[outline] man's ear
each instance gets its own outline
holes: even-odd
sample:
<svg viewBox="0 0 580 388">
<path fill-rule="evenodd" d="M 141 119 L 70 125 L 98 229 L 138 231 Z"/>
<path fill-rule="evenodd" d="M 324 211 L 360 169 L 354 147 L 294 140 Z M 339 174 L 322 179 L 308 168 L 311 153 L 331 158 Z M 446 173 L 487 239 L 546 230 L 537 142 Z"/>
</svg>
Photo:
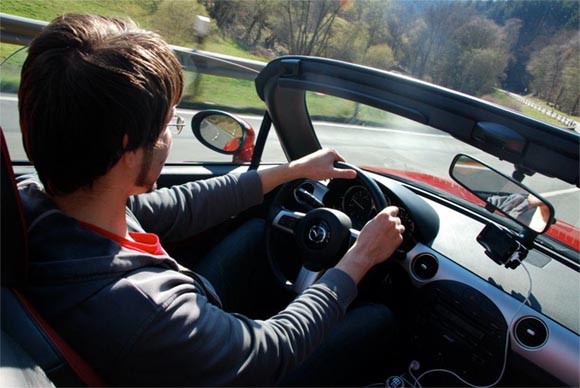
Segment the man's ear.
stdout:
<svg viewBox="0 0 580 388">
<path fill-rule="evenodd" d="M 125 151 L 121 157 L 120 162 L 124 163 L 127 167 L 132 169 L 139 165 L 140 156 L 141 148 L 137 148 L 139 149 L 133 150 Z M 123 137 L 123 148 L 126 148 L 129 140 L 126 133 Z"/>
</svg>

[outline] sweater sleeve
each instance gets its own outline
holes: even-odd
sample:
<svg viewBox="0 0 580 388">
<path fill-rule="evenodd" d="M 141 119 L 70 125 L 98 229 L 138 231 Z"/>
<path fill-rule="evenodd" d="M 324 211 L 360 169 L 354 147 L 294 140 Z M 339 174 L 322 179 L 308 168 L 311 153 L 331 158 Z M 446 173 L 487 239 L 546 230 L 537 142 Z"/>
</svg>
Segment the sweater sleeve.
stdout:
<svg viewBox="0 0 580 388">
<path fill-rule="evenodd" d="M 239 175 L 228 175 L 157 190 L 153 192 L 132 197 L 128 200 L 128 207 L 145 231 L 157 234 L 163 241 L 174 241 L 188 237 L 220 223 L 250 207 L 259 204 L 263 201 L 263 195 L 261 181 L 256 171 L 250 171 Z"/>
<path fill-rule="evenodd" d="M 332 268 L 315 284 L 298 297 L 285 309 L 268 320 L 252 320 L 244 316 L 228 313 L 212 305 L 202 296 L 184 289 L 174 289 L 173 297 L 165 302 L 147 328 L 141 333 L 129 352 L 120 370 L 125 376 L 118 376 L 117 382 L 123 384 L 167 384 L 185 386 L 273 386 L 312 352 L 345 314 L 348 306 L 356 296 L 357 290 L 353 281 L 346 273 Z"/>
</svg>

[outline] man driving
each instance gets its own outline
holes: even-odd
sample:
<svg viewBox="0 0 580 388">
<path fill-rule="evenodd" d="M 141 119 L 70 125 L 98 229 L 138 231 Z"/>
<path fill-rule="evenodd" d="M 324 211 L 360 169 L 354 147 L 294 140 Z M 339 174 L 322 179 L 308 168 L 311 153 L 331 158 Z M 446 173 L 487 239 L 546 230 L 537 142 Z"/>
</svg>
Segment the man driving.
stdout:
<svg viewBox="0 0 580 388">
<path fill-rule="evenodd" d="M 390 311 L 385 306 L 371 305 L 348 310 L 357 293 L 357 284 L 372 267 L 386 260 L 401 243 L 403 230 L 396 206 L 386 208 L 364 226 L 356 242 L 334 267 L 281 311 L 265 320 L 256 320 L 221 308 L 229 303 L 218 271 L 191 271 L 168 255 L 161 242 L 180 240 L 210 228 L 263 201 L 264 195 L 279 185 L 301 177 L 315 180 L 356 177 L 355 171 L 335 168 L 333 163 L 344 159 L 334 150 L 326 149 L 277 167 L 157 189 L 156 184 L 171 147 L 175 110 L 183 91 L 182 67 L 169 46 L 156 34 L 140 29 L 130 22 L 96 15 L 67 14 L 57 18 L 32 42 L 23 68 L 19 97 L 20 124 L 25 149 L 38 174 L 18 183 L 28 228 L 30 257 L 28 298 L 59 334 L 99 372 L 109 384 L 128 386 L 329 385 L 354 384 L 344 377 L 364 370 L 380 352 L 372 352 L 370 347 L 385 343 L 394 332 Z M 227 269 L 229 257 L 214 257 L 207 267 Z M 358 332 L 360 336 L 344 341 L 350 332 Z M 336 354 L 338 348 L 353 353 Z"/>
</svg>

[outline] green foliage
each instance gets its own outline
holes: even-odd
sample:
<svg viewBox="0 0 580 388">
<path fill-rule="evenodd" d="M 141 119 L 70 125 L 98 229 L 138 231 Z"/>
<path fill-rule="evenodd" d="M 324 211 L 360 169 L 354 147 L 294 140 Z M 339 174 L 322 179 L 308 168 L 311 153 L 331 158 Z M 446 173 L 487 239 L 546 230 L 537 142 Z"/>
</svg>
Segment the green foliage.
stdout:
<svg viewBox="0 0 580 388">
<path fill-rule="evenodd" d="M 550 123 L 556 126 L 562 126 L 562 122 L 555 119 L 538 110 L 524 104 L 511 97 L 508 93 L 500 90 L 496 90 L 491 94 L 485 95 L 481 98 L 514 111 L 520 112 L 525 115 L 542 121 Z M 543 101 L 533 97 L 534 96 L 525 96 L 526 99 L 531 101 L 538 105 L 553 111 L 553 107 L 551 107 Z M 556 113 L 560 114 L 560 115 L 576 121 L 580 121 L 580 117 L 570 116 L 556 110 Z"/>
<path fill-rule="evenodd" d="M 578 43 L 580 39 L 580 32 L 562 34 L 556 37 L 546 46 L 532 55 L 527 67 L 528 71 L 532 77 L 530 88 L 535 94 L 552 105 L 567 113 L 577 115 L 580 111 L 580 47 Z"/>
<path fill-rule="evenodd" d="M 276 23 L 272 23 L 272 28 L 278 37 L 278 41 L 283 42 L 289 54 L 311 55 L 320 56 L 324 51 L 327 46 L 332 30 L 333 25 L 341 8 L 341 4 L 340 0 L 304 0 L 302 1 L 282 1 L 274 3 L 274 10 L 273 17 Z"/>
<path fill-rule="evenodd" d="M 580 101 L 578 36 L 568 35 L 568 46 L 553 36 L 565 36 L 567 30 L 576 31 L 580 16 L 580 4 L 577 0 L 471 1 L 332 0 L 81 0 L 2 0 L 2 12 L 48 21 L 63 12 L 91 12 L 132 18 L 143 27 L 158 31 L 172 44 L 264 61 L 286 53 L 319 55 L 386 69 L 394 67 L 415 77 L 475 95 L 488 94 L 496 87 L 526 88 L 568 111 L 578 112 Z M 245 87 L 225 79 L 207 79 L 203 76 L 198 86 L 201 95 L 191 95 L 192 100 L 209 99 L 209 91 L 214 87 L 241 87 L 240 91 L 228 92 L 231 96 L 240 96 L 240 100 L 254 94 L 253 87 Z M 193 24 L 194 15 L 208 15 L 213 19 L 209 36 L 202 42 L 196 39 Z M 14 48 L 1 44 L 0 54 L 3 58 Z M 355 108 L 349 107 L 344 110 L 349 112 Z"/>
<path fill-rule="evenodd" d="M 521 112 L 523 104 L 513 98 L 507 93 L 501 90 L 496 89 L 491 93 L 485 95 L 481 97 L 482 99 L 518 112 Z"/>
<path fill-rule="evenodd" d="M 244 49 L 236 42 L 232 38 L 226 37 L 216 34 L 215 34 L 204 42 L 203 49 L 206 51 L 218 53 L 248 59 L 259 61 L 267 62 L 269 60 L 262 56 L 258 56 L 251 53 Z"/>
<path fill-rule="evenodd" d="M 31 0 L 27 1 L 17 0 L 2 0 L 2 12 L 38 20 L 48 21 L 65 12 L 96 13 L 133 19 L 142 27 L 157 30 L 169 43 L 192 47 L 197 45 L 193 31 L 193 15 L 207 15 L 205 9 L 195 0 Z M 233 107 L 258 107 L 263 108 L 263 104 L 256 95 L 253 82 L 228 79 L 229 78 L 204 76 L 200 78 L 199 90 L 201 94 L 193 96 L 186 96 L 186 100 L 195 102 L 206 101 L 215 104 L 229 105 Z M 242 49 L 231 39 L 218 34 L 214 27 L 204 45 L 203 49 L 239 57 L 264 61 L 263 57 L 258 57 Z M 11 59 L 2 68 L 0 91 L 5 92 L 16 92 L 19 84 L 21 65 L 25 57 L 25 53 Z M 4 59 L 22 46 L 1 43 L 0 48 L 0 59 Z M 187 73 L 186 94 L 192 92 L 192 75 Z"/>
<path fill-rule="evenodd" d="M 215 105 L 237 109 L 241 110 L 249 108 L 264 109 L 264 103 L 260 100 L 255 91 L 255 87 L 253 81 L 242 80 L 202 74 L 204 75 L 199 75 L 199 84 L 196 91 L 193 90 L 193 77 L 188 78 L 183 100 L 184 104 L 196 103 L 200 103 L 211 106 Z"/>
<path fill-rule="evenodd" d="M 497 1 L 475 2 L 476 6 L 500 24 L 507 24 L 511 20 L 521 20 L 521 28 L 514 44 L 513 56 L 508 70 L 509 76 L 504 85 L 512 90 L 522 92 L 529 87 L 525 68 L 531 56 L 545 45 L 545 40 L 550 40 L 555 36 L 567 30 L 577 31 L 580 23 L 580 2 L 576 0 L 526 0 L 524 1 Z"/>
<path fill-rule="evenodd" d="M 1 3 L 3 13 L 11 14 L 45 21 L 49 21 L 65 12 L 92 13 L 97 13 L 105 15 L 114 16 L 125 17 L 129 16 L 135 20 L 141 20 L 155 9 L 154 5 L 160 1 L 158 0 L 58 0 L 2 0 Z"/>
<path fill-rule="evenodd" d="M 159 3 L 156 11 L 151 21 L 152 28 L 172 44 L 186 46 L 194 46 L 197 41 L 197 35 L 195 29 L 195 15 L 207 16 L 207 13 L 203 6 L 195 0 L 164 0 Z"/>
<path fill-rule="evenodd" d="M 22 46 L 4 44 L 2 48 L 6 50 L 8 58 L 2 58 L 3 62 L 0 74 L 0 91 L 4 93 L 17 93 L 20 82 L 20 75 L 21 69 L 27 54 L 26 48 Z"/>
<path fill-rule="evenodd" d="M 361 61 L 367 42 L 360 28 L 342 18 L 338 18 L 333 27 L 333 33 L 330 37 L 323 56 L 356 63 Z"/>
<path fill-rule="evenodd" d="M 338 118 L 347 121 L 354 119 L 355 113 L 355 103 L 341 98 L 308 92 L 307 94 L 308 110 L 311 115 L 316 119 Z"/>
<path fill-rule="evenodd" d="M 381 69 L 388 69 L 394 66 L 396 62 L 391 48 L 386 44 L 382 44 L 380 45 L 376 45 L 369 47 L 365 60 L 363 64 Z"/>
<path fill-rule="evenodd" d="M 494 88 L 500 86 L 500 82 L 505 74 L 504 72 L 507 65 L 507 57 L 500 52 L 489 48 L 484 48 L 480 49 L 475 49 L 465 54 L 462 63 L 461 79 L 458 89 L 474 95 L 480 95 L 491 92 Z"/>
</svg>

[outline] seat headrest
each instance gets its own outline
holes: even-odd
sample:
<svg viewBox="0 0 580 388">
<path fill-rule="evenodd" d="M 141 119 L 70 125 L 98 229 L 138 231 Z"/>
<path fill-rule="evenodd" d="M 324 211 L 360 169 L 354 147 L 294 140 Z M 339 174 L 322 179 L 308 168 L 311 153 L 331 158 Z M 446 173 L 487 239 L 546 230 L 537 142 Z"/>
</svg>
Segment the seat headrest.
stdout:
<svg viewBox="0 0 580 388">
<path fill-rule="evenodd" d="M 16 184 L 10 156 L 4 134 L 0 127 L 1 147 L 0 167 L 1 169 L 1 225 L 0 229 L 1 253 L 0 259 L 1 265 L 1 280 L 3 286 L 18 287 L 24 285 L 26 278 L 28 259 L 27 230 L 20 199 Z"/>
</svg>

